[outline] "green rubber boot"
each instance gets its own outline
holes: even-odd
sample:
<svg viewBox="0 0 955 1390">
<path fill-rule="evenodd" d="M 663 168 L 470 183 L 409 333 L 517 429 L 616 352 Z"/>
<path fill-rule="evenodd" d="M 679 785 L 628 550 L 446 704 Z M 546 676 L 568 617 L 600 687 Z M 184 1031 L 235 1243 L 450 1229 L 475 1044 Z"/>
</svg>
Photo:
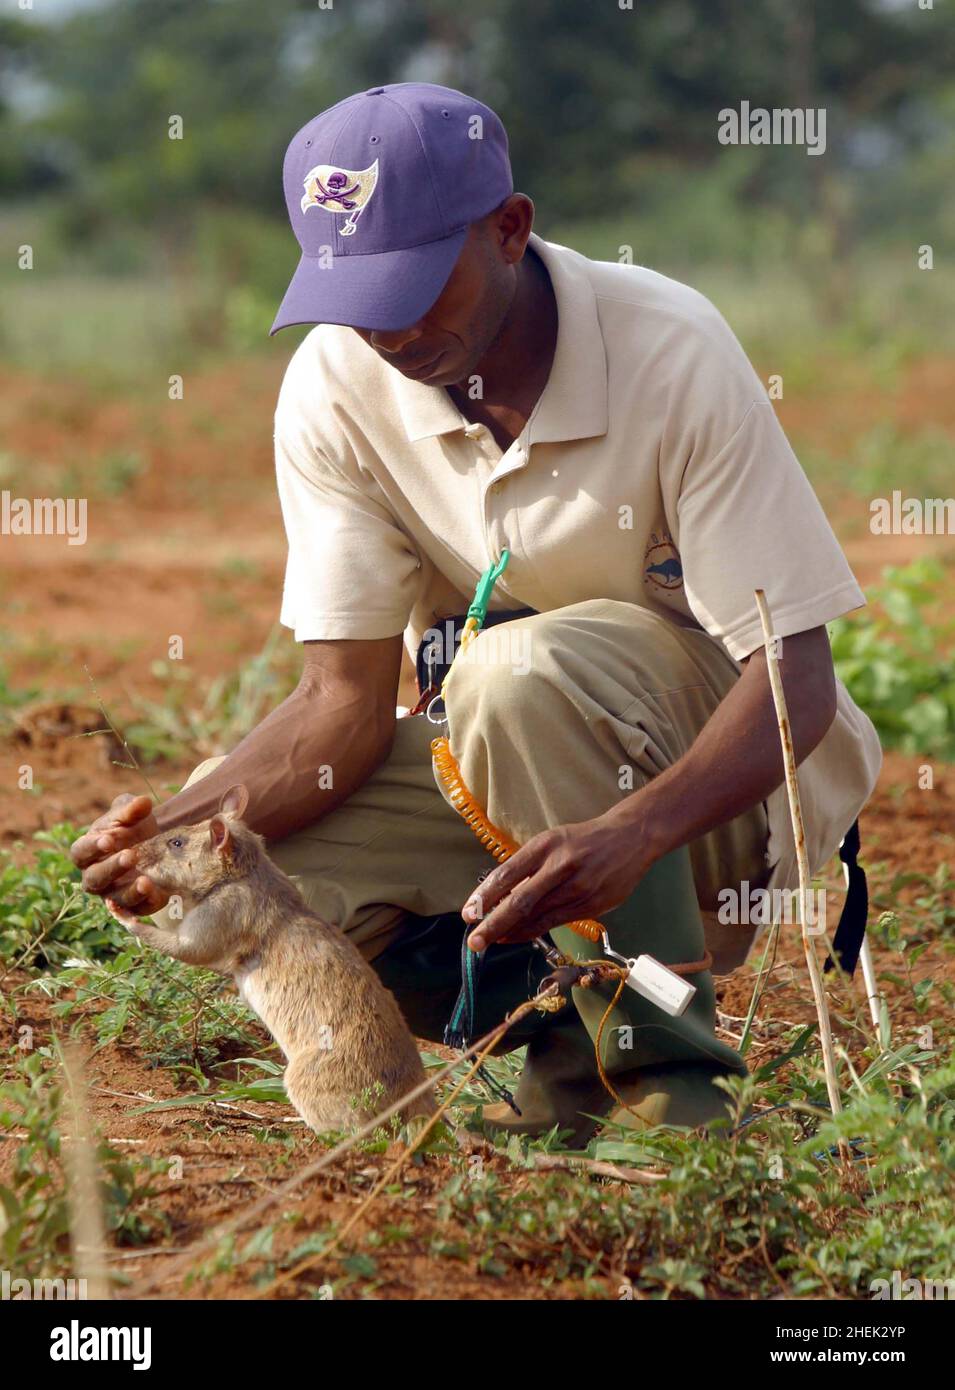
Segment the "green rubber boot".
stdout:
<svg viewBox="0 0 955 1390">
<path fill-rule="evenodd" d="M 715 994 L 711 972 L 706 970 L 687 977 L 697 990 L 682 1017 L 673 1017 L 626 986 L 604 1026 L 601 1051 L 603 1064 L 611 1076 L 654 1067 L 689 1063 L 745 1075 L 745 1064 L 736 1051 L 715 1037 Z M 684 847 L 665 856 L 654 864 L 625 903 L 602 917 L 613 950 L 628 959 L 647 953 L 667 966 L 701 961 L 706 949 L 688 850 Z M 594 1040 L 613 992 L 610 984 L 591 989 L 574 989 L 573 1001 L 588 1033 Z M 591 946 L 565 926 L 551 932 L 558 949 L 580 961 L 602 956 L 602 950 Z"/>
<path fill-rule="evenodd" d="M 483 1120 L 489 1128 L 516 1134 L 544 1135 L 556 1127 L 570 1133 L 563 1138 L 570 1147 L 583 1147 L 598 1126 L 597 1117 L 607 1114 L 615 1104 L 597 1072 L 593 1043 L 572 1004 L 567 1004 L 547 1027 L 540 1029 L 529 1041 L 524 1065 L 514 1096 L 520 1115 L 504 1103 L 482 1106 Z"/>
<path fill-rule="evenodd" d="M 727 1097 L 713 1082 L 714 1077 L 747 1072 L 740 1054 L 714 1037 L 715 994 L 709 970 L 690 976 L 697 992 L 682 1017 L 673 1018 L 626 986 L 603 1027 L 600 1057 L 613 1086 L 629 1108 L 619 1107 L 601 1082 L 595 1059 L 595 1041 L 614 989 L 611 985 L 571 991 L 575 1013 L 556 1016 L 560 1023 L 538 1033 L 529 1043 L 526 1064 L 514 1097 L 522 1115 L 518 1117 L 505 1105 L 484 1107 L 484 1119 L 492 1126 L 516 1133 L 543 1134 L 557 1124 L 570 1131 L 568 1142 L 580 1147 L 594 1134 L 599 1122 L 589 1117 L 610 1115 L 615 1122 L 634 1129 L 663 1123 L 692 1127 L 702 1126 L 725 1113 Z M 705 946 L 688 850 L 684 848 L 665 856 L 652 867 L 626 903 L 603 917 L 612 949 L 628 959 L 647 952 L 665 965 L 702 960 Z M 578 961 L 603 958 L 603 952 L 564 926 L 550 932 L 555 944 L 566 955 Z"/>
<path fill-rule="evenodd" d="M 663 1124 L 675 1127 L 704 1128 L 714 1120 L 726 1117 L 729 1098 L 724 1091 L 713 1083 L 715 1077 L 728 1075 L 726 1070 L 697 1065 L 662 1068 L 653 1068 L 613 1078 L 613 1085 L 624 1104 L 614 1106 L 609 1115 L 610 1122 L 622 1128 L 639 1132 Z"/>
</svg>

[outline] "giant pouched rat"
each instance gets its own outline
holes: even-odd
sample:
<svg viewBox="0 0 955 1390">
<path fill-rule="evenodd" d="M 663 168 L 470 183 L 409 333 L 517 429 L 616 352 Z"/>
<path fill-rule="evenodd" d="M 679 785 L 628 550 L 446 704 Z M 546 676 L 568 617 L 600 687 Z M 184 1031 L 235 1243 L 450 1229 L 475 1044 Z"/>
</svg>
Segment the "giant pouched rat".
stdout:
<svg viewBox="0 0 955 1390">
<path fill-rule="evenodd" d="M 396 1001 L 345 934 L 321 920 L 304 902 L 294 884 L 266 855 L 262 837 L 240 822 L 248 802 L 247 789 L 237 785 L 224 794 L 218 814 L 198 824 L 173 828 L 121 853 L 124 867 L 133 865 L 165 891 L 182 899 L 183 919 L 171 928 L 143 922 L 108 898 L 110 912 L 135 935 L 165 954 L 233 976 L 244 1000 L 262 1020 L 288 1059 L 284 1080 L 289 1099 L 314 1130 L 353 1129 L 424 1082 L 425 1074 L 417 1049 Z M 434 1113 L 434 1094 L 427 1092 L 400 1112 L 406 1117 Z"/>
</svg>

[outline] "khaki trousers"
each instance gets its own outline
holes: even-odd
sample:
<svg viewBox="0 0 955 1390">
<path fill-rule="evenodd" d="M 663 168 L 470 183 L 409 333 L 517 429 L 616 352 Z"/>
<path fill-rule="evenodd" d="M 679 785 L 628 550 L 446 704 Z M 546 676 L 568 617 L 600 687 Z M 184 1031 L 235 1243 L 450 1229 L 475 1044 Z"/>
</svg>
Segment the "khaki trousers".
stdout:
<svg viewBox="0 0 955 1390">
<path fill-rule="evenodd" d="M 678 627 L 637 606 L 610 600 L 591 600 L 484 630 L 458 659 L 447 686 L 447 732 L 467 785 L 492 822 L 521 844 L 545 828 L 596 816 L 680 759 L 739 676 L 739 668 L 720 645 L 699 630 Z M 348 933 L 368 960 L 401 939 L 406 913 L 428 916 L 456 912 L 494 862 L 440 791 L 431 766 L 430 740 L 445 731 L 421 715 L 399 719 L 390 758 L 342 805 L 315 824 L 269 846 L 270 857 L 294 880 L 310 908 Z M 689 845 L 693 882 L 716 972 L 740 964 L 753 938 L 748 927 L 719 927 L 714 920 L 718 892 L 747 880 L 755 887 L 768 880 L 766 812 L 761 805 Z M 222 760 L 214 757 L 196 767 L 187 786 L 208 773 Z"/>
</svg>

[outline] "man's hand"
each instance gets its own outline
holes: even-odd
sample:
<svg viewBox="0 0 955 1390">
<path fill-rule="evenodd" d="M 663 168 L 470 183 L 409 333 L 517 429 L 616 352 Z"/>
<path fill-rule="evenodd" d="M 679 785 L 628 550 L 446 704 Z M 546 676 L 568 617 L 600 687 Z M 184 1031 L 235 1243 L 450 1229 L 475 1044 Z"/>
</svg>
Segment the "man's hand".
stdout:
<svg viewBox="0 0 955 1390">
<path fill-rule="evenodd" d="M 136 873 L 134 856 L 128 850 L 160 832 L 149 797 L 123 793 L 115 798 L 109 810 L 92 824 L 88 831 L 74 842 L 70 852 L 74 863 L 84 870 L 82 884 L 85 891 L 102 896 L 107 895 L 121 906 L 146 915 L 157 912 L 170 898 L 147 877 Z"/>
<path fill-rule="evenodd" d="M 624 902 L 654 861 L 652 855 L 641 854 L 640 841 L 629 827 L 622 829 L 604 816 L 588 821 L 566 825 L 538 834 L 502 865 L 490 873 L 464 905 L 462 915 L 466 923 L 479 923 L 468 937 L 468 947 L 476 952 L 495 942 L 531 940 L 553 927 L 577 920 L 598 917 Z"/>
</svg>

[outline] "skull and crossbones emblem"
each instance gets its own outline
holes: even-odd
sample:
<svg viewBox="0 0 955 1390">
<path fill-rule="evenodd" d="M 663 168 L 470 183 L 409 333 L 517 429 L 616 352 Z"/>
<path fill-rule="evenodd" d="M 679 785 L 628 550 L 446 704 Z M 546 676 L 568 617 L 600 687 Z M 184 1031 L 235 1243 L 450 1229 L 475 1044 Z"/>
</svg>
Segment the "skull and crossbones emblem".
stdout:
<svg viewBox="0 0 955 1390">
<path fill-rule="evenodd" d="M 323 206 L 331 201 L 338 202 L 342 210 L 349 211 L 353 210 L 356 204 L 351 195 L 359 191 L 360 185 L 357 181 L 349 188 L 345 188 L 350 178 L 344 171 L 336 171 L 328 177 L 327 188 L 317 176 L 314 180 L 312 201 Z"/>
<path fill-rule="evenodd" d="M 333 165 L 318 165 L 309 170 L 303 179 L 304 195 L 300 201 L 303 214 L 311 207 L 318 207 L 335 214 L 344 212 L 350 214 L 339 230 L 342 236 L 354 235 L 357 220 L 375 190 L 378 176 L 378 160 L 372 166 L 360 171 L 347 170 Z"/>
</svg>

